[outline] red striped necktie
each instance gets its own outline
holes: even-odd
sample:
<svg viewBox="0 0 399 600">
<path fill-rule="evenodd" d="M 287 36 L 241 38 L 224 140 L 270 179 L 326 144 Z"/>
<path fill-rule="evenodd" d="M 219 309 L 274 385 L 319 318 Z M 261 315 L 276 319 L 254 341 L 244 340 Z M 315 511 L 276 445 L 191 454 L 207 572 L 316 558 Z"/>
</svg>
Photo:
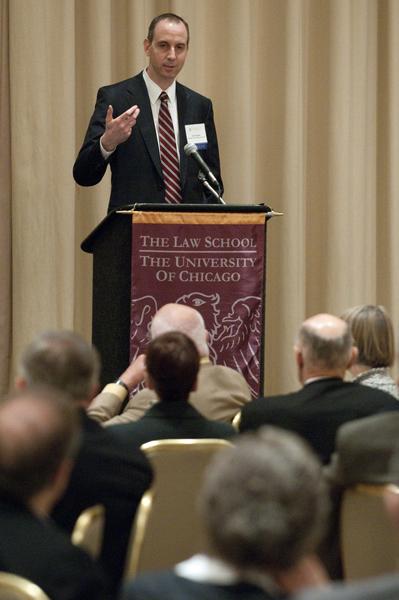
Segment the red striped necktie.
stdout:
<svg viewBox="0 0 399 600">
<path fill-rule="evenodd" d="M 165 200 L 169 203 L 182 203 L 179 163 L 176 146 L 176 139 L 172 121 L 168 106 L 168 96 L 166 92 L 162 92 L 159 97 L 161 102 L 160 107 L 158 121 L 158 126 L 161 164 L 165 185 Z"/>
</svg>

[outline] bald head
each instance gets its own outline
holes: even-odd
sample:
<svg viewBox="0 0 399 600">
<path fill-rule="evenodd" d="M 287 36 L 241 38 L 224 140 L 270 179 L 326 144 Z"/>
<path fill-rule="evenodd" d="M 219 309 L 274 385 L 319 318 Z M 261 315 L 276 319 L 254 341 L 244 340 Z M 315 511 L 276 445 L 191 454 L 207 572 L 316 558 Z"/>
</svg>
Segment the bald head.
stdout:
<svg viewBox="0 0 399 600">
<path fill-rule="evenodd" d="M 300 370 L 300 380 L 320 376 L 334 376 L 343 377 L 353 358 L 353 351 L 352 338 L 347 323 L 338 317 L 328 314 L 318 314 L 304 321 L 300 329 L 296 349 L 298 366 Z"/>
<path fill-rule="evenodd" d="M 49 389 L 30 389 L 19 393 L 5 400 L 0 406 L 0 494 L 6 494 L 14 498 L 27 503 L 44 489 L 50 486 L 62 461 L 73 454 L 77 448 L 79 436 L 78 414 L 70 401 L 60 393 Z"/>
<path fill-rule="evenodd" d="M 199 353 L 200 357 L 207 357 L 209 353 L 207 342 L 207 333 L 204 321 L 200 313 L 194 309 L 184 305 L 169 303 L 160 308 L 153 318 L 151 325 L 151 338 L 154 339 L 160 335 L 173 331 L 178 331 L 187 335 L 195 344 Z"/>
</svg>

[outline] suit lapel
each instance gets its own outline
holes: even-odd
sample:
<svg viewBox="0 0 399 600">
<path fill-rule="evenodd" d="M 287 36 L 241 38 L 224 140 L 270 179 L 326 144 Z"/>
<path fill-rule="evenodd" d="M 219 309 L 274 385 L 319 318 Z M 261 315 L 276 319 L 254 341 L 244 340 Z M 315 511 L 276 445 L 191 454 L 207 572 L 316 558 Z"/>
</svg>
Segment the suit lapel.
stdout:
<svg viewBox="0 0 399 600">
<path fill-rule="evenodd" d="M 150 101 L 142 74 L 141 72 L 140 74 L 132 79 L 128 91 L 130 93 L 134 96 L 134 103 L 137 103 L 140 109 L 140 114 L 136 124 L 142 136 L 151 158 L 161 179 L 163 179 L 163 177 L 160 160 L 159 150 Z"/>
</svg>

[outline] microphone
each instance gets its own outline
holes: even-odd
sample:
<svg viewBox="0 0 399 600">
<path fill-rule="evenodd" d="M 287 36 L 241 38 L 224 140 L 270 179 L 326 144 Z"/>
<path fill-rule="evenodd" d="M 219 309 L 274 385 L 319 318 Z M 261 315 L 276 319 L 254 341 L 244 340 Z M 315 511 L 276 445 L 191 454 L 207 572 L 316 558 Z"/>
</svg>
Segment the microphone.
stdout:
<svg viewBox="0 0 399 600">
<path fill-rule="evenodd" d="M 213 174 L 208 166 L 202 158 L 198 152 L 198 149 L 195 143 L 189 143 L 184 146 L 184 151 L 187 156 L 191 156 L 197 163 L 200 169 L 211 183 L 216 184 L 218 190 L 220 190 L 219 182 Z"/>
</svg>

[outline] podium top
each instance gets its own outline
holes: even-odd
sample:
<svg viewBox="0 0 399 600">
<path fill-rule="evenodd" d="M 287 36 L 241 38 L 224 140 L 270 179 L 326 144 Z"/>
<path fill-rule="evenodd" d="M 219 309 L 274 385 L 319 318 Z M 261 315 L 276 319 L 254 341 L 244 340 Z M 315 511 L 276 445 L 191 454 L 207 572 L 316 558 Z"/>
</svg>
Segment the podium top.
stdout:
<svg viewBox="0 0 399 600">
<path fill-rule="evenodd" d="M 251 213 L 272 213 L 272 209 L 264 204 L 254 205 L 233 205 L 211 204 L 190 204 L 140 203 L 136 203 L 119 207 L 109 213 L 81 243 L 81 249 L 86 252 L 93 253 L 93 248 L 97 240 L 112 223 L 116 220 L 125 217 L 133 212 L 178 212 L 185 213 L 189 212 L 206 213 L 242 213 L 246 214 Z M 267 218 L 271 218 L 270 214 Z"/>
</svg>

